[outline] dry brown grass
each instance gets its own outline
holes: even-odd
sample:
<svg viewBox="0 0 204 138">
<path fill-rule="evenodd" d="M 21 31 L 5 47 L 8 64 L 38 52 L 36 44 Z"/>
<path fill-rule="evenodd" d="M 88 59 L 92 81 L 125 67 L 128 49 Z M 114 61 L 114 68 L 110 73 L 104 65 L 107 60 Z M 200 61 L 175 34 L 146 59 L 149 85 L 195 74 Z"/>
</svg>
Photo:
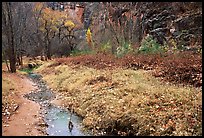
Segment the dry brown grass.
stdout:
<svg viewBox="0 0 204 138">
<path fill-rule="evenodd" d="M 83 117 L 83 124 L 95 132 L 105 131 L 106 133 L 116 135 L 152 135 L 156 136 L 163 135 L 177 135 L 181 136 L 194 135 L 202 135 L 202 96 L 200 89 L 188 86 L 177 86 L 162 82 L 150 75 L 149 71 L 140 70 L 136 70 L 118 68 L 114 70 L 99 70 L 83 66 L 73 67 L 69 65 L 63 65 L 51 66 L 56 63 L 53 62 L 47 63 L 40 67 L 37 72 L 42 74 L 44 79 L 51 88 L 55 89 L 57 94 L 60 95 L 63 105 L 70 108 L 72 107 L 77 114 Z"/>
<path fill-rule="evenodd" d="M 134 69 L 154 70 L 155 71 L 151 73 L 156 77 L 159 77 L 168 82 L 174 83 L 176 84 L 180 83 L 186 85 L 192 85 L 196 87 L 201 87 L 202 85 L 202 55 L 197 53 L 193 53 L 189 51 L 188 52 L 186 51 L 187 52 L 182 52 L 171 54 L 157 55 L 159 54 L 153 55 L 140 54 L 138 55 L 131 55 L 129 54 L 121 58 L 117 58 L 112 55 L 108 54 L 103 54 L 103 53 L 92 55 L 82 55 L 75 57 L 64 58 L 60 58 L 56 59 L 56 64 L 52 66 L 56 66 L 60 64 L 65 64 L 69 65 L 71 63 L 78 66 L 81 65 L 81 66 L 85 66 L 97 69 L 107 69 L 111 70 L 119 67 Z"/>
</svg>

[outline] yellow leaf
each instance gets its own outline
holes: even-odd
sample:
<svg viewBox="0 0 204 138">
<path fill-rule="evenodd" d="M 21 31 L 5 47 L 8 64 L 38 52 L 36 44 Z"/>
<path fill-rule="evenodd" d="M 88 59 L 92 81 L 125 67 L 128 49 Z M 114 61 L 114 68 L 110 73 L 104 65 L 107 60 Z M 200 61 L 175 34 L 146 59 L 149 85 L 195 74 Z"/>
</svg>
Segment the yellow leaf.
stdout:
<svg viewBox="0 0 204 138">
<path fill-rule="evenodd" d="M 65 26 L 67 27 L 74 28 L 75 26 L 75 24 L 71 21 L 69 20 L 65 22 Z"/>
</svg>

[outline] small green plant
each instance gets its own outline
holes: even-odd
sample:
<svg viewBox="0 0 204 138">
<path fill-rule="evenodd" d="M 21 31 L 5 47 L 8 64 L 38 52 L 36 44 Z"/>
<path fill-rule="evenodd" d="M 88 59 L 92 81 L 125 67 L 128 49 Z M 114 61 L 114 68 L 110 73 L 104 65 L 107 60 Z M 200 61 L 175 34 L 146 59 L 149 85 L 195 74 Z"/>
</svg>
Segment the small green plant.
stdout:
<svg viewBox="0 0 204 138">
<path fill-rule="evenodd" d="M 26 72 L 28 74 L 33 72 L 33 70 L 38 68 L 39 67 L 35 67 L 33 68 L 23 68 L 19 69 L 19 71 L 24 72 Z"/>
<path fill-rule="evenodd" d="M 112 44 L 111 46 L 110 41 L 107 42 L 101 45 L 101 47 L 100 51 L 106 53 L 107 53 L 111 52 L 112 48 Z"/>
<path fill-rule="evenodd" d="M 133 49 L 130 43 L 126 42 L 123 42 L 122 46 L 118 47 L 116 51 L 116 55 L 117 57 L 121 57 L 128 53 L 133 51 Z"/>
<path fill-rule="evenodd" d="M 40 64 L 35 64 L 34 66 L 30 67 L 31 66 L 20 68 L 19 71 L 23 73 L 24 71 L 26 75 L 26 73 L 29 74 L 33 72 L 33 71 L 41 66 Z"/>
<path fill-rule="evenodd" d="M 164 48 L 159 44 L 157 43 L 155 39 L 152 39 L 154 38 L 150 35 L 148 36 L 142 40 L 142 41 L 141 45 L 138 50 L 139 53 L 150 54 L 162 53 L 165 52 L 165 48 Z"/>
</svg>

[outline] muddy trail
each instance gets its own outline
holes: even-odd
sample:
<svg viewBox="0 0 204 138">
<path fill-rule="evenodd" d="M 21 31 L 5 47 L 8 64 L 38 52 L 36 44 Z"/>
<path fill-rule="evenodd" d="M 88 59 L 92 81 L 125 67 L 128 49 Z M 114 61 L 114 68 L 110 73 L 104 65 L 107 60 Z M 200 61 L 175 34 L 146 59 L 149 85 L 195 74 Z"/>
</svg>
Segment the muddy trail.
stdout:
<svg viewBox="0 0 204 138">
<path fill-rule="evenodd" d="M 58 106 L 50 102 L 56 98 L 56 96 L 52 91 L 51 89 L 47 87 L 46 83 L 42 80 L 42 76 L 34 73 L 29 73 L 28 77 L 35 83 L 38 88 L 38 89 L 29 93 L 24 95 L 24 97 L 37 103 L 40 105 L 40 114 L 43 118 L 44 124 L 41 131 L 44 131 L 44 135 L 45 134 L 49 136 L 89 136 L 92 134 L 91 133 L 84 129 L 82 125 L 82 118 L 81 118 L 74 113 L 72 113 L 68 110 Z M 71 122 L 73 127 L 69 127 L 69 122 Z"/>
</svg>

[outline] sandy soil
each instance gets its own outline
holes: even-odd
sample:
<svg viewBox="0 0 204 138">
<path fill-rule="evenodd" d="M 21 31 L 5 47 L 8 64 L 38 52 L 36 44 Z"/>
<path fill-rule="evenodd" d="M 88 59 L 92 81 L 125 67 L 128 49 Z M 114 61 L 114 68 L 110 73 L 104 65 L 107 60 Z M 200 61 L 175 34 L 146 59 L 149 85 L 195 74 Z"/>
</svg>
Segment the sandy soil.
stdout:
<svg viewBox="0 0 204 138">
<path fill-rule="evenodd" d="M 32 90 L 36 89 L 36 88 L 33 82 L 24 76 L 20 76 L 20 75 L 3 72 L 2 75 L 2 77 L 8 77 L 13 79 L 16 80 L 17 84 L 18 84 L 17 93 L 14 97 L 19 104 L 19 107 L 13 115 L 11 115 L 11 116 L 7 122 L 8 123 L 2 123 L 2 135 L 5 136 L 31 136 L 43 135 L 43 134 L 40 130 L 40 120 L 42 123 L 42 119 L 41 121 L 39 113 L 40 111 L 40 105 L 23 97 L 24 94 L 28 93 Z"/>
</svg>

